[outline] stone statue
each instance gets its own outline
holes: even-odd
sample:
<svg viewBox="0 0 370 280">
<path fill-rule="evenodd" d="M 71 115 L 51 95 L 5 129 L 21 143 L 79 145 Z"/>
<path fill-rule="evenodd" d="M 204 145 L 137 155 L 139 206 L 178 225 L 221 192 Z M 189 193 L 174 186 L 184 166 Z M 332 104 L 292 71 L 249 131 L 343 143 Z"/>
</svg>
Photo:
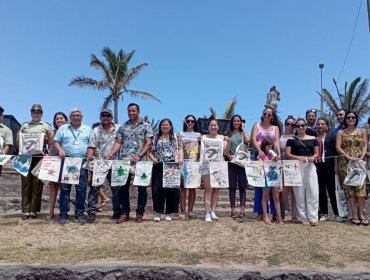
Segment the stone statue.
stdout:
<svg viewBox="0 0 370 280">
<path fill-rule="evenodd" d="M 277 111 L 277 102 L 280 101 L 280 91 L 275 87 L 277 86 L 272 86 L 274 87 L 271 87 L 270 92 L 267 94 L 267 98 L 265 106 L 269 106 L 273 108 L 276 113 Z"/>
</svg>

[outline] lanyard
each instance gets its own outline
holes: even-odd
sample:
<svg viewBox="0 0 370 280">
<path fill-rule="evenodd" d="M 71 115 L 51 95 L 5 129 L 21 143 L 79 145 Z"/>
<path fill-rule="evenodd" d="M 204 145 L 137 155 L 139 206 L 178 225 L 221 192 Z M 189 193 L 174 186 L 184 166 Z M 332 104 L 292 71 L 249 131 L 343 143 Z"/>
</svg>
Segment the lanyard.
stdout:
<svg viewBox="0 0 370 280">
<path fill-rule="evenodd" d="M 70 125 L 69 128 L 76 142 L 78 138 L 81 133 L 81 131 L 79 131 L 79 132 L 76 137 L 76 135 L 75 135 L 71 127 Z"/>
</svg>

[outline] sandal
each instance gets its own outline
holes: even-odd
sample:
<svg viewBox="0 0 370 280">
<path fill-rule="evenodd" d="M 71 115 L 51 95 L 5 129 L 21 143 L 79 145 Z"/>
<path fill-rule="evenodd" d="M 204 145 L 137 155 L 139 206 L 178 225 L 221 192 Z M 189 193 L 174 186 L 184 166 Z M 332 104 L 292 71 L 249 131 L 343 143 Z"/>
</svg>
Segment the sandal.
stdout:
<svg viewBox="0 0 370 280">
<path fill-rule="evenodd" d="M 246 218 L 246 214 L 244 212 L 240 212 L 239 217 L 240 218 Z"/>
<path fill-rule="evenodd" d="M 358 225 L 362 225 L 361 224 L 360 220 L 352 218 L 351 221 L 352 224 L 360 226 Z"/>
<path fill-rule="evenodd" d="M 293 219 L 292 217 L 292 223 L 299 223 L 300 222 L 298 218 L 294 217 Z"/>
<path fill-rule="evenodd" d="M 267 225 L 271 225 L 272 223 L 270 219 L 263 219 L 264 223 Z"/>
<path fill-rule="evenodd" d="M 369 221 L 365 218 L 363 219 L 361 219 L 359 220 L 361 225 L 366 226 L 370 225 L 369 224 Z"/>
<path fill-rule="evenodd" d="M 233 211 L 232 213 L 231 211 L 231 217 L 234 219 L 238 217 L 237 213 Z"/>
</svg>

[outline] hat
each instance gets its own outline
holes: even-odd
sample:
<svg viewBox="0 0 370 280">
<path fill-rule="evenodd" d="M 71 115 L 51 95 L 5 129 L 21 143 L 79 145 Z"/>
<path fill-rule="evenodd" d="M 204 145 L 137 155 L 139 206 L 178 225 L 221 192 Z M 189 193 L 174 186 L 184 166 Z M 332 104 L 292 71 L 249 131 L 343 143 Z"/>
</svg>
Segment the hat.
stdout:
<svg viewBox="0 0 370 280">
<path fill-rule="evenodd" d="M 39 111 L 43 112 L 42 107 L 40 104 L 33 104 L 31 108 L 31 111 Z"/>
<path fill-rule="evenodd" d="M 76 108 L 72 108 L 70 111 L 70 117 L 73 113 L 78 112 L 82 115 L 82 111 L 80 109 Z"/>
<path fill-rule="evenodd" d="M 0 106 L 0 113 L 3 113 L 4 111 L 3 107 Z"/>
<path fill-rule="evenodd" d="M 111 115 L 112 116 L 113 116 L 112 111 L 110 109 L 106 108 L 102 109 L 100 114 L 106 113 Z"/>
</svg>

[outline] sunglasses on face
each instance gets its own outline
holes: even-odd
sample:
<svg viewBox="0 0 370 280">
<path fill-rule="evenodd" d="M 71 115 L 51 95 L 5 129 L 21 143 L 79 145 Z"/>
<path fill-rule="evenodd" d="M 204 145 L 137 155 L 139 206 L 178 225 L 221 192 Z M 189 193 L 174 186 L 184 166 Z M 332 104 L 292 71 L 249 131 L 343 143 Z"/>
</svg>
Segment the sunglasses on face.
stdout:
<svg viewBox="0 0 370 280">
<path fill-rule="evenodd" d="M 287 123 L 284 125 L 291 127 L 295 127 L 295 124 L 293 123 Z"/>
<path fill-rule="evenodd" d="M 100 116 L 100 117 L 105 118 L 109 118 L 112 116 L 108 114 L 103 114 L 101 115 Z"/>
<path fill-rule="evenodd" d="M 273 115 L 269 113 L 263 113 L 264 117 L 265 116 L 271 117 Z"/>
<path fill-rule="evenodd" d="M 316 110 L 314 109 L 310 109 L 306 111 L 306 115 L 307 114 L 311 112 L 316 113 Z"/>
<path fill-rule="evenodd" d="M 300 124 L 302 125 L 296 125 L 296 128 L 303 128 L 307 125 L 304 124 Z"/>
<path fill-rule="evenodd" d="M 191 123 L 195 123 L 195 121 L 193 120 L 186 120 L 186 123 L 191 124 Z"/>
<path fill-rule="evenodd" d="M 356 117 L 354 116 L 347 116 L 346 118 L 347 120 L 352 119 L 356 119 Z"/>
</svg>

